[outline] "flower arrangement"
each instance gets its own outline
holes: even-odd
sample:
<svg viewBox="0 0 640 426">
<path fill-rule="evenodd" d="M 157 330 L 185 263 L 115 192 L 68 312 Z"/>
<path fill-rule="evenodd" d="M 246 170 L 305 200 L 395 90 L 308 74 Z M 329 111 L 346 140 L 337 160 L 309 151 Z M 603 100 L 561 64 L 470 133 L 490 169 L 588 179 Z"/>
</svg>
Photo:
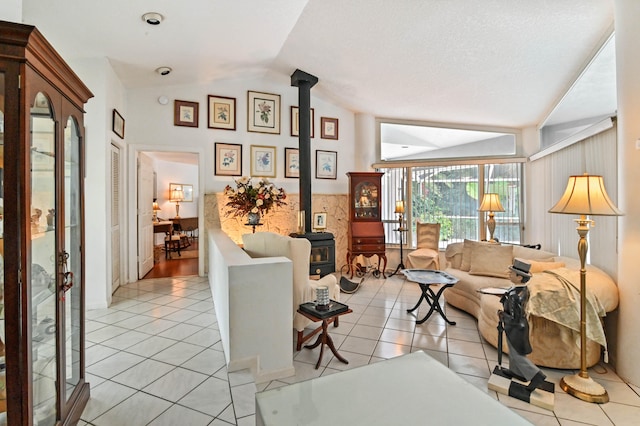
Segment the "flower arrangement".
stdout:
<svg viewBox="0 0 640 426">
<path fill-rule="evenodd" d="M 243 177 L 235 181 L 236 185 L 236 190 L 229 185 L 226 186 L 224 193 L 230 200 L 225 205 L 233 209 L 226 214 L 233 217 L 242 216 L 252 213 L 258 213 L 262 215 L 269 212 L 274 206 L 281 206 L 285 205 L 286 194 L 283 188 L 278 188 L 266 179 L 261 179 L 256 186 L 253 185 L 250 177 Z"/>
</svg>

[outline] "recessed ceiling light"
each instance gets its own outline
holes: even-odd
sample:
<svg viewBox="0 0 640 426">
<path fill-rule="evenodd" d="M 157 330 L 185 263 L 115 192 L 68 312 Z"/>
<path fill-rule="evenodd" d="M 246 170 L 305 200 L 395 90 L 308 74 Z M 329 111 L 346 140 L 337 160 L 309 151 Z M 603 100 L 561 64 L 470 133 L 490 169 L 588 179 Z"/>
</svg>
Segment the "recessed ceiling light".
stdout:
<svg viewBox="0 0 640 426">
<path fill-rule="evenodd" d="M 151 25 L 158 25 L 163 21 L 163 17 L 161 14 L 154 12 L 150 12 L 143 15 L 142 16 L 142 20 L 148 24 Z"/>
<path fill-rule="evenodd" d="M 410 147 L 405 145 L 400 147 L 403 149 L 407 149 Z"/>
<path fill-rule="evenodd" d="M 155 70 L 159 75 L 165 76 L 171 73 L 172 69 L 169 67 L 160 67 Z"/>
</svg>

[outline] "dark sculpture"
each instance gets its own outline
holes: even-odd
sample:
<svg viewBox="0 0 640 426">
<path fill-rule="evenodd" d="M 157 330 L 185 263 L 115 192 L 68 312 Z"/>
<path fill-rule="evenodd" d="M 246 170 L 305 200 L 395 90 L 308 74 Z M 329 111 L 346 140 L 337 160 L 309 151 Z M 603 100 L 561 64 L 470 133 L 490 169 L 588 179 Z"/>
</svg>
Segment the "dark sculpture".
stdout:
<svg viewBox="0 0 640 426">
<path fill-rule="evenodd" d="M 532 350 L 529 339 L 529 327 L 526 317 L 525 308 L 529 293 L 526 283 L 531 277 L 529 272 L 530 264 L 516 259 L 513 265 L 509 267 L 510 271 L 509 279 L 515 284 L 500 298 L 504 309 L 497 312 L 499 317 L 498 330 L 498 364 L 501 371 L 507 378 L 515 378 L 524 382 L 531 382 L 525 387 L 529 392 L 540 387 L 545 381 L 546 377 L 539 368 L 526 357 Z M 502 358 L 502 334 L 504 330 L 509 348 L 509 369 L 503 368 L 501 364 Z"/>
</svg>

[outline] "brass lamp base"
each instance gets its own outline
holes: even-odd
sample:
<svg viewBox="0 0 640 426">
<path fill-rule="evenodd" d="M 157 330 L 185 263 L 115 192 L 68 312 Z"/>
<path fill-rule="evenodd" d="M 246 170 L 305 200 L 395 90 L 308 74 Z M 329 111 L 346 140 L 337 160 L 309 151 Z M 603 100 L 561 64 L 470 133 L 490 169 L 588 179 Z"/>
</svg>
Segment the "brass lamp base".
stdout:
<svg viewBox="0 0 640 426">
<path fill-rule="evenodd" d="M 489 231 L 489 237 L 488 241 L 491 242 L 495 242 L 493 235 L 496 227 L 496 222 L 494 218 L 494 214 L 493 212 L 489 212 L 488 216 L 489 218 L 487 222 L 487 226 Z"/>
<path fill-rule="evenodd" d="M 564 376 L 560 381 L 560 387 L 567 393 L 579 399 L 593 403 L 600 403 L 600 404 L 609 402 L 609 397 L 607 391 L 598 383 L 589 377 L 582 377 L 579 373 L 574 375 Z"/>
</svg>

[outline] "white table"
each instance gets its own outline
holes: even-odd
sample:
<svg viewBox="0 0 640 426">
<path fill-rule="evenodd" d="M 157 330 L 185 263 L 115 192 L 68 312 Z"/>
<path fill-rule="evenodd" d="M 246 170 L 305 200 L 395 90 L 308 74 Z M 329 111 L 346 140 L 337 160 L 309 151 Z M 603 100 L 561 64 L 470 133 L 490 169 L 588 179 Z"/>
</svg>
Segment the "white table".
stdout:
<svg viewBox="0 0 640 426">
<path fill-rule="evenodd" d="M 528 421 L 460 377 L 454 372 L 423 352 L 419 351 L 385 361 L 262 392 L 256 394 L 256 425 L 262 426 L 313 425 L 361 425 L 427 424 L 442 425 L 489 424 L 493 426 L 531 425 Z"/>
</svg>

